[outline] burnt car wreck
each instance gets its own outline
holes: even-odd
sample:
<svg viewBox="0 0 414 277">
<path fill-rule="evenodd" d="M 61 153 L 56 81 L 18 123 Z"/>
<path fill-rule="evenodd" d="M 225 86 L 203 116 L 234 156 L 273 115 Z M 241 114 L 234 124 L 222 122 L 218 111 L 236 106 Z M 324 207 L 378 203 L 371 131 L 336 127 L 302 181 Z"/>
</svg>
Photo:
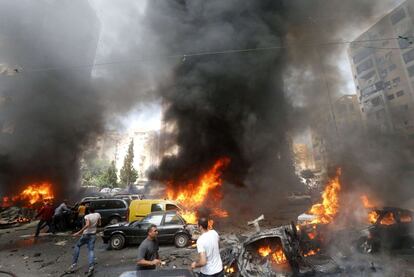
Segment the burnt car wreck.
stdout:
<svg viewBox="0 0 414 277">
<path fill-rule="evenodd" d="M 371 225 L 360 231 L 361 236 L 357 242 L 357 247 L 361 252 L 368 253 L 372 253 L 380 251 L 382 249 L 386 250 L 400 248 L 410 248 L 413 244 L 413 213 L 409 210 L 392 207 L 385 207 L 381 209 L 376 208 L 371 210 L 368 215 Z"/>
<path fill-rule="evenodd" d="M 257 232 L 250 236 L 242 242 L 234 242 L 234 244 L 222 250 L 222 258 L 225 270 L 225 275 L 234 277 L 239 276 L 306 276 L 332 274 L 336 273 L 340 271 L 339 266 L 329 257 L 320 254 L 310 257 L 317 252 L 311 252 L 304 253 L 301 247 L 300 239 L 295 226 L 293 223 L 288 225 Z"/>
</svg>

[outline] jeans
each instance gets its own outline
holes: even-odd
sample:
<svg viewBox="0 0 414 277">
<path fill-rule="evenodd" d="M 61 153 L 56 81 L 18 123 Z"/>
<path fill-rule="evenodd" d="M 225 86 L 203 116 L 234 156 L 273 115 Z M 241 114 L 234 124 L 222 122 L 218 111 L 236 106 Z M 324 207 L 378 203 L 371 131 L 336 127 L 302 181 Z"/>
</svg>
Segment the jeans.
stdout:
<svg viewBox="0 0 414 277">
<path fill-rule="evenodd" d="M 78 259 L 80 251 L 80 247 L 85 244 L 87 244 L 88 252 L 88 261 L 89 267 L 93 267 L 94 265 L 94 258 L 95 260 L 94 253 L 94 247 L 96 239 L 96 234 L 83 234 L 76 244 L 74 250 L 72 264 L 77 264 Z"/>
</svg>

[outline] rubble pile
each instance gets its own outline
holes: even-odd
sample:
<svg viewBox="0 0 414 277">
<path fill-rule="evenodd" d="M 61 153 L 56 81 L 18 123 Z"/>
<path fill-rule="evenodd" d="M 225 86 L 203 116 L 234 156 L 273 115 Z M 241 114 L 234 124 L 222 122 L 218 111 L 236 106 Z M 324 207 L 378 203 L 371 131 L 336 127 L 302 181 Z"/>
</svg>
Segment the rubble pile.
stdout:
<svg viewBox="0 0 414 277">
<path fill-rule="evenodd" d="M 0 228 L 6 228 L 15 227 L 21 224 L 25 223 L 30 222 L 33 217 L 35 212 L 33 210 L 26 208 L 21 208 L 13 206 L 11 207 L 3 208 L 0 212 Z"/>
</svg>

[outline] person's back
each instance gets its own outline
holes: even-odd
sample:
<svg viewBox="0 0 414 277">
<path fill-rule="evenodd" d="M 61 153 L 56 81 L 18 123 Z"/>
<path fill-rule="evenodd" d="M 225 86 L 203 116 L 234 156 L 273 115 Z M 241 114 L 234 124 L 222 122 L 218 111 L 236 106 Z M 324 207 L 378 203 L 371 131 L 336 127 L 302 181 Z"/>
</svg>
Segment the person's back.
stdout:
<svg viewBox="0 0 414 277">
<path fill-rule="evenodd" d="M 96 230 L 97 230 L 98 223 L 101 217 L 99 213 L 94 212 L 89 214 L 84 217 L 86 222 L 86 220 L 89 220 L 90 224 L 84 231 L 83 234 L 96 234 Z"/>
<path fill-rule="evenodd" d="M 220 255 L 219 244 L 219 237 L 218 233 L 214 230 L 209 230 L 201 235 L 197 241 L 197 249 L 199 253 L 206 252 L 207 264 L 200 268 L 201 272 L 206 275 L 213 275 L 218 273 L 222 271 L 223 267 L 222 262 Z"/>
</svg>

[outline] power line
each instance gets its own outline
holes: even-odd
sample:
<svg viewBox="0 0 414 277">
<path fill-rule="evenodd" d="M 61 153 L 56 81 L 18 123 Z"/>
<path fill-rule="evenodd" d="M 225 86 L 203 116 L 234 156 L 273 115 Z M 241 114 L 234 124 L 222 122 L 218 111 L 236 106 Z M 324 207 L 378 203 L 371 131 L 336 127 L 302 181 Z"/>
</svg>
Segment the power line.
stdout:
<svg viewBox="0 0 414 277">
<path fill-rule="evenodd" d="M 414 37 L 399 37 L 395 38 L 386 38 L 351 41 L 331 41 L 319 43 L 304 43 L 299 45 L 297 44 L 293 45 L 288 43 L 285 45 L 239 49 L 233 49 L 214 51 L 206 51 L 183 54 L 177 54 L 162 56 L 154 56 L 143 59 L 136 59 L 113 61 L 103 62 L 90 64 L 56 67 L 34 68 L 23 70 L 22 73 L 31 73 L 72 69 L 92 68 L 112 65 L 133 64 L 150 61 L 156 59 L 182 59 L 184 62 L 187 57 L 196 57 L 214 55 L 221 55 L 243 53 L 255 52 L 272 51 L 291 48 L 299 46 L 302 47 L 321 47 L 335 45 L 353 44 L 386 41 L 405 39 L 414 39 Z M 403 48 L 388 48 L 362 45 L 363 48 L 380 49 L 409 49 L 414 48 L 414 46 Z"/>
</svg>

